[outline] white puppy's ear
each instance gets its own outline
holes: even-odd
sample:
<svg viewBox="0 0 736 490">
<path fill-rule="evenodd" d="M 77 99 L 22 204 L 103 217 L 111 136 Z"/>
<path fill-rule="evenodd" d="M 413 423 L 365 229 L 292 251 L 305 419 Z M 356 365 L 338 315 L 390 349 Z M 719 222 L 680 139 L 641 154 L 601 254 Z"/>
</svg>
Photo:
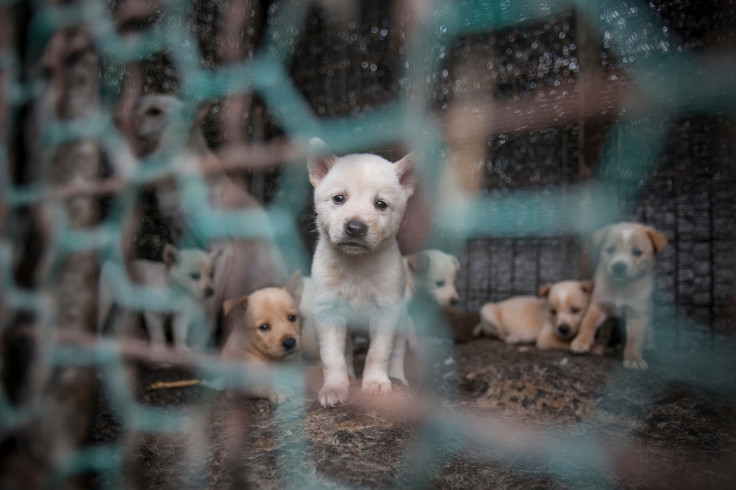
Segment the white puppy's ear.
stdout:
<svg viewBox="0 0 736 490">
<path fill-rule="evenodd" d="M 663 233 L 651 227 L 646 227 L 647 233 L 654 247 L 655 252 L 659 252 L 667 245 L 668 241 L 668 237 Z"/>
<path fill-rule="evenodd" d="M 301 300 L 301 298 L 303 291 L 303 286 L 304 282 L 300 270 L 296 270 L 292 275 L 284 289 L 295 299 L 298 304 Z"/>
<path fill-rule="evenodd" d="M 411 152 L 398 161 L 394 165 L 395 171 L 399 179 L 399 181 L 408 199 L 413 194 L 417 183 L 417 176 L 414 169 L 416 162 L 417 156 L 416 152 Z"/>
<path fill-rule="evenodd" d="M 324 141 L 318 138 L 312 138 L 309 143 L 308 155 L 307 159 L 309 176 L 310 183 L 315 187 L 317 186 L 330 170 L 338 158 L 333 154 Z"/>
<path fill-rule="evenodd" d="M 539 288 L 538 293 L 538 297 L 541 298 L 547 298 L 551 289 L 551 285 L 544 285 Z"/>
<path fill-rule="evenodd" d="M 601 229 L 600 229 L 594 233 L 593 238 L 593 242 L 596 247 L 599 247 L 605 239 L 608 232 L 612 227 L 614 225 L 610 225 Z"/>
<path fill-rule="evenodd" d="M 179 261 L 179 252 L 174 246 L 170 244 L 166 244 L 163 251 L 162 258 L 167 268 L 171 268 L 176 265 Z"/>
<path fill-rule="evenodd" d="M 453 255 L 450 255 L 454 269 L 456 272 L 460 270 L 461 266 L 459 261 L 458 258 Z"/>
<path fill-rule="evenodd" d="M 240 306 L 244 311 L 247 309 L 248 301 L 248 296 L 241 296 L 241 297 L 229 299 L 223 302 L 223 312 L 226 317 L 236 306 Z"/>
<path fill-rule="evenodd" d="M 425 273 L 428 269 L 430 264 L 430 260 L 426 253 L 419 252 L 411 255 L 407 258 L 407 262 L 410 269 L 416 273 Z"/>
<path fill-rule="evenodd" d="M 591 295 L 594 289 L 594 281 L 588 279 L 580 281 L 580 289 L 585 293 L 589 295 Z"/>
</svg>

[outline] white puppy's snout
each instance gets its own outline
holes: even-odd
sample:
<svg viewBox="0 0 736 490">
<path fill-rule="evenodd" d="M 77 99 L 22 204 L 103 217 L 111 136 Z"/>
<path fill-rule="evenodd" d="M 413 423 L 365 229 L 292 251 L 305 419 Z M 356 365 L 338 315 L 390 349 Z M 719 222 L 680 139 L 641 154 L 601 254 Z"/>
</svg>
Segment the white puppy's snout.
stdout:
<svg viewBox="0 0 736 490">
<path fill-rule="evenodd" d="M 345 227 L 345 231 L 348 236 L 355 238 L 362 238 L 366 236 L 368 228 L 367 224 L 360 220 L 356 219 L 351 219 L 346 223 Z"/>
</svg>

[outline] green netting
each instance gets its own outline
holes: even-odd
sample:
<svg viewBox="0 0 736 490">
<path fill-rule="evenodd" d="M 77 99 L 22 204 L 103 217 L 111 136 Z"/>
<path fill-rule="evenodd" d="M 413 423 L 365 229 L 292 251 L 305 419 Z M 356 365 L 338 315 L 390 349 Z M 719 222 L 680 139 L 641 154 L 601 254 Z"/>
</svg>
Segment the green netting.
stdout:
<svg viewBox="0 0 736 490">
<path fill-rule="evenodd" d="M 722 70 L 683 51 L 672 49 L 668 34 L 641 1 L 491 1 L 433 2 L 412 34 L 402 65 L 407 82 L 396 99 L 368 113 L 326 120 L 317 118 L 289 76 L 289 69 L 310 3 L 299 0 L 283 1 L 267 23 L 263 42 L 253 58 L 212 69 L 204 67 L 195 37 L 186 28 L 193 2 L 173 1 L 164 3 L 165 17 L 133 39 L 120 37 L 107 2 L 84 1 L 61 6 L 40 1 L 32 2 L 34 14 L 29 25 L 26 50 L 30 59 L 38 59 L 56 30 L 74 25 L 88 30 L 106 69 L 101 78 L 120 72 L 124 65 L 165 50 L 169 52 L 181 80 L 178 95 L 186 103 L 177 118 L 181 143 L 201 102 L 249 92 L 261 96 L 280 129 L 295 143 L 304 144 L 315 135 L 325 140 L 337 154 L 401 141 L 423 155 L 420 171 L 435 223 L 429 243 L 442 245 L 447 251 L 459 251 L 466 238 L 482 236 L 530 237 L 572 233 L 587 236 L 598 227 L 618 220 L 638 198 L 639 185 L 614 193 L 611 182 L 621 175 L 651 175 L 659 158 L 674 114 L 706 114 L 733 108 L 736 98 L 734 70 Z M 600 178 L 548 193 L 522 191 L 501 195 L 468 195 L 438 192 L 444 170 L 445 142 L 431 111 L 430 87 L 441 67 L 441 53 L 458 36 L 524 25 L 575 8 L 590 21 L 646 97 L 651 117 L 621 115 L 606 147 L 616 146 L 616 165 L 611 161 L 614 151 L 604 150 L 599 161 Z M 132 216 L 139 187 L 171 174 L 175 177 L 194 226 L 209 240 L 225 237 L 266 237 L 283 254 L 290 269 L 308 270 L 309 257 L 298 239 L 298 217 L 309 190 L 304 162 L 290 162 L 282 168 L 275 200 L 262 212 L 211 209 L 201 177 L 179 174 L 175 158 L 156 156 L 134 163 L 122 135 L 114 123 L 110 106 L 100 105 L 89 115 L 41 127 L 41 154 L 65 143 L 91 138 L 97 140 L 124 182 L 105 221 L 91 229 L 72 229 L 65 206 L 54 206 L 51 240 L 53 264 L 38 290 L 21 289 L 13 280 L 13 248 L 19 237 L 13 218 L 24 207 L 53 201 L 54 190 L 45 175 L 24 186 L 12 184 L 9 149 L 12 127 L 7 127 L 0 153 L 2 204 L 9 210 L 0 244 L 0 287 L 5 308 L 0 329 L 10 325 L 13 311 L 35 312 L 37 326 L 49 335 L 44 347 L 52 367 L 91 366 L 100 370 L 104 388 L 123 430 L 150 432 L 181 432 L 190 424 L 190 415 L 183 410 L 178 416 L 136 403 L 124 373 L 124 359 L 116 340 L 104 340 L 89 346 L 63 342 L 54 334 L 56 313 L 66 305 L 56 303 L 53 292 L 54 271 L 67 255 L 81 251 L 98 251 L 100 260 L 123 257 L 119 248 L 123 224 Z M 601 452 L 601 441 L 539 434 L 538 458 L 563 475 L 573 454 L 576 468 L 598 475 L 610 471 Z M 121 268 L 107 278 L 122 305 L 135 309 L 187 311 L 199 331 L 207 330 L 201 309 L 176 291 L 152 291 L 132 285 Z M 69 476 L 90 470 L 115 475 L 110 481 L 122 481 L 123 443 L 99 447 L 71 448 L 50 474 L 50 486 L 56 486 Z M 17 52 L 0 52 L 4 98 L 10 109 L 10 126 L 17 123 L 21 106 L 39 96 L 48 81 L 41 76 L 22 76 Z M 437 456 L 430 449 L 453 433 L 493 448 L 493 437 L 474 434 L 461 414 L 431 418 L 416 446 L 424 449 L 406 455 L 416 469 Z M 290 386 L 298 394 L 305 390 L 300 377 L 290 370 L 254 374 L 222 364 L 213 355 L 197 358 L 202 378 L 247 389 L 264 376 Z M 5 432 L 28 425 L 47 408 L 43 398 L 17 407 L 0 391 L 0 423 Z M 304 475 L 304 480 L 287 482 L 294 487 L 318 486 L 312 475 Z M 427 483 L 425 471 L 405 476 L 418 487 Z M 114 103 L 120 86 L 103 84 L 102 90 Z M 296 439 L 306 452 L 307 443 L 303 436 Z M 2 4 L 9 9 L 17 2 L 7 1 Z M 41 162 L 30 162 L 36 168 L 44 168 Z M 701 373 L 706 385 L 709 372 Z"/>
</svg>

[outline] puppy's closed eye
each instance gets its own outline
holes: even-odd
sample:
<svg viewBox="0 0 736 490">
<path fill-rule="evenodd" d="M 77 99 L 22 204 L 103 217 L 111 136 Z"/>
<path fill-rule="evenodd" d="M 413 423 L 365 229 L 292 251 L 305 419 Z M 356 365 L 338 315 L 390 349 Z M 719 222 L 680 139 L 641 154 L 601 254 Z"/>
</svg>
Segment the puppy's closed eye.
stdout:
<svg viewBox="0 0 736 490">
<path fill-rule="evenodd" d="M 439 280 L 435 282 L 436 287 L 439 288 L 444 287 L 444 286 L 446 282 L 445 280 Z"/>
<path fill-rule="evenodd" d="M 640 249 L 636 248 L 635 247 L 632 251 L 632 255 L 635 257 L 638 257 L 642 255 L 643 253 Z"/>
<path fill-rule="evenodd" d="M 191 279 L 196 281 L 200 279 L 200 274 L 198 273 L 191 273 L 190 276 Z"/>
<path fill-rule="evenodd" d="M 570 310 L 572 314 L 576 314 L 580 313 L 581 309 L 577 307 L 574 307 Z"/>
</svg>

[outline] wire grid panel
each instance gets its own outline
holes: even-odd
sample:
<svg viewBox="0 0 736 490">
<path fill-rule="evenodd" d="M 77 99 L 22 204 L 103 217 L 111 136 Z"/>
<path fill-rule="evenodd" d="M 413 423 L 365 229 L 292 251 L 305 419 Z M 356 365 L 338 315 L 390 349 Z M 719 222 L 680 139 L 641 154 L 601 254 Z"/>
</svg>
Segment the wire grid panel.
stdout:
<svg viewBox="0 0 736 490">
<path fill-rule="evenodd" d="M 352 114 L 355 105 L 349 92 L 333 107 L 332 89 L 324 95 L 325 103 L 310 107 L 289 74 L 295 51 L 307 10 L 305 1 L 275 3 L 261 43 L 253 58 L 218 67 L 205 62 L 197 42 L 186 29 L 192 3 L 182 1 L 163 4 L 164 18 L 133 40 L 124 40 L 117 31 L 109 5 L 90 2 L 69 5 L 37 4 L 28 29 L 28 52 L 38 55 L 56 30 L 72 26 L 88 30 L 95 49 L 109 69 L 164 51 L 169 52 L 179 76 L 178 95 L 188 103 L 179 114 L 183 129 L 193 120 L 198 103 L 236 94 L 257 93 L 280 129 L 298 144 L 319 135 L 339 153 L 392 144 L 399 140 L 426 155 L 420 171 L 427 194 L 436 196 L 429 210 L 436 219 L 432 240 L 452 251 L 462 250 L 465 238 L 498 237 L 505 241 L 544 236 L 587 235 L 597 227 L 630 215 L 628 204 L 643 192 L 640 185 L 611 186 L 630 174 L 645 178 L 654 172 L 672 125 L 668 116 L 684 109 L 708 113 L 734 101 L 733 86 L 689 54 L 668 49 L 667 34 L 648 28 L 658 21 L 633 2 L 613 1 L 591 6 L 586 2 L 473 2 L 437 3 L 425 12 L 402 51 L 403 83 L 387 88 L 386 102 L 367 113 Z M 573 183 L 563 192 L 544 193 L 522 187 L 514 192 L 470 194 L 438 192 L 438 176 L 445 170 L 443 136 L 432 112 L 434 83 L 442 74 L 442 60 L 454 39 L 465 34 L 490 33 L 533 19 L 566 14 L 572 7 L 591 20 L 611 51 L 626 62 L 624 67 L 662 117 L 660 124 L 641 123 L 636 112 L 617 121 L 600 159 L 598 178 Z M 177 416 L 137 404 L 125 382 L 123 358 L 115 343 L 67 342 L 63 336 L 51 336 L 46 345 L 47 362 L 56 367 L 93 366 L 101 372 L 106 394 L 112 401 L 124 429 L 154 432 L 182 432 L 190 420 L 185 412 Z M 102 257 L 124 255 L 118 250 L 122 225 L 132 212 L 131 200 L 140 186 L 168 175 L 179 177 L 179 185 L 187 184 L 169 158 L 131 167 L 124 161 L 112 162 L 125 184 L 118 194 L 119 208 L 97 227 L 81 230 L 68 228 L 69 217 L 62 208 L 51 226 L 56 263 L 79 251 L 98 251 Z M 15 312 L 35 312 L 35 323 L 46 333 L 56 330 L 55 313 L 65 308 L 53 295 L 54 283 L 42 280 L 43 288 L 26 290 L 13 275 L 13 251 L 18 228 L 4 225 L 0 258 L 2 266 L 3 329 L 10 325 Z M 268 238 L 277 243 L 292 267 L 303 266 L 308 259 L 300 243 L 293 240 L 302 203 L 309 190 L 303 166 L 287 165 L 279 182 L 286 189 L 267 206 Z M 113 123 L 111 108 L 101 105 L 93 113 L 41 127 L 44 150 L 52 150 L 62 143 L 87 138 L 96 138 L 109 158 L 127 154 L 123 137 Z M 263 236 L 263 222 L 248 212 L 210 209 L 196 180 L 185 197 L 201 204 L 192 217 L 209 239 L 231 236 Z M 17 220 L 27 206 L 48 201 L 59 190 L 48 185 L 43 164 L 31 162 L 41 172 L 20 185 L 12 176 L 12 158 L 6 138 L 2 155 L 3 212 Z M 82 471 L 120 472 L 123 447 L 73 447 L 50 471 L 53 484 Z M 36 95 L 47 80 L 21 72 L 18 53 L 6 50 L 3 54 L 3 100 L 14 110 Z M 116 277 L 130 303 L 141 308 L 188 307 L 187 302 L 172 292 L 147 297 L 121 274 Z M 41 398 L 19 408 L 3 394 L 0 404 L 4 429 L 11 430 L 30 423 L 47 408 Z M 259 374 L 232 369 L 208 354 L 196 360 L 204 374 L 246 388 L 259 380 Z M 593 441 L 589 441 L 587 455 L 576 449 L 580 464 L 603 472 Z M 436 420 L 426 431 L 427 440 L 462 423 L 463 419 Z M 304 390 L 292 372 L 266 373 L 300 391 Z M 366 59 L 367 70 L 378 71 L 381 60 Z M 500 141 L 493 150 L 495 163 L 503 159 Z M 522 270 L 522 274 L 546 279 L 544 272 Z M 321 107 L 335 118 L 321 119 Z M 695 76 L 697 66 L 710 77 Z M 501 92 L 517 90 L 500 83 Z M 532 248 L 531 254 L 543 254 L 543 248 Z M 499 254 L 509 248 L 501 240 Z M 523 284 L 508 292 L 529 288 Z M 544 141 L 544 132 L 533 137 Z M 695 244 L 692 254 L 702 253 Z M 704 296 L 694 303 L 708 302 Z"/>
</svg>

